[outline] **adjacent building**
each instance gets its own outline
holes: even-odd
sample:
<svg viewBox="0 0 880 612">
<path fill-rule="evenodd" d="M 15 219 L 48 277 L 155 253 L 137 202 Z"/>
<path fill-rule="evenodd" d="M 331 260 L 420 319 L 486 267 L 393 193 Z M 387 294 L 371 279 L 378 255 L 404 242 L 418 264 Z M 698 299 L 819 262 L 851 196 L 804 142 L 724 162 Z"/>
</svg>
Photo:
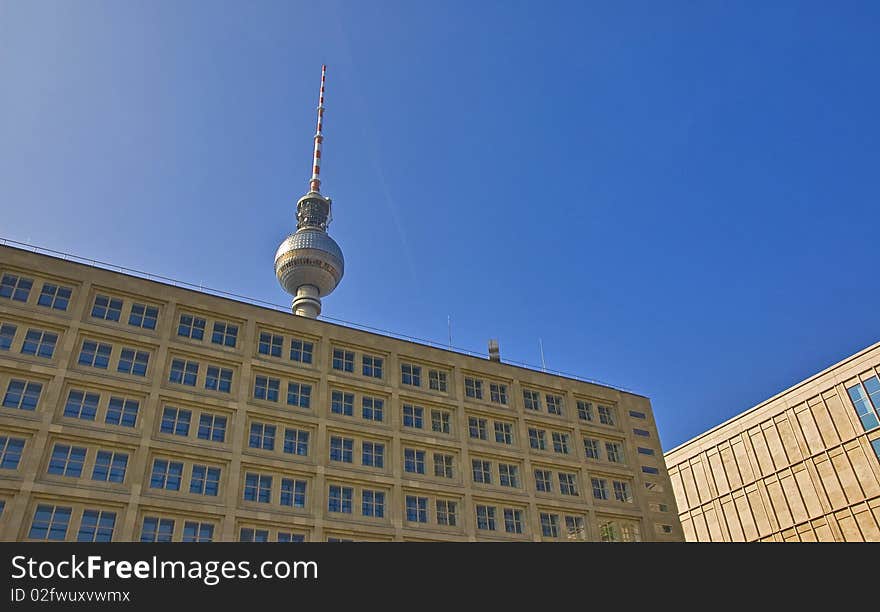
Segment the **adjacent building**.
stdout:
<svg viewBox="0 0 880 612">
<path fill-rule="evenodd" d="M 880 541 L 880 380 L 880 342 L 844 360 L 665 454 L 684 532 L 687 541 Z"/>
</svg>

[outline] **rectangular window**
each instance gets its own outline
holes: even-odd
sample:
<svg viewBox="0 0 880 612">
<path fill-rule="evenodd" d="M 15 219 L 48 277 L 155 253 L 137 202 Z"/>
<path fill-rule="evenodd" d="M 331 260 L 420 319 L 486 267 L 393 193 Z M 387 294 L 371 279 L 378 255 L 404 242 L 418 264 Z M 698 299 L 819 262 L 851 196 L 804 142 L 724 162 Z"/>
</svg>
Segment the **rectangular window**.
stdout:
<svg viewBox="0 0 880 612">
<path fill-rule="evenodd" d="M 10 350 L 12 345 L 17 328 L 15 325 L 4 323 L 0 325 L 0 350 Z"/>
<path fill-rule="evenodd" d="M 95 298 L 91 314 L 92 317 L 103 320 L 118 322 L 120 319 L 122 307 L 122 300 L 99 294 Z"/>
<path fill-rule="evenodd" d="M 269 530 L 246 528 L 241 528 L 239 541 L 244 542 L 269 542 Z"/>
<path fill-rule="evenodd" d="M 604 425 L 613 426 L 616 424 L 613 410 L 611 407 L 598 405 L 599 422 Z"/>
<path fill-rule="evenodd" d="M 402 384 L 419 387 L 421 386 L 421 367 L 416 365 L 403 363 L 405 364 L 401 364 L 401 380 Z"/>
<path fill-rule="evenodd" d="M 182 478 L 183 468 L 183 463 L 161 459 L 155 459 L 153 463 L 152 471 L 151 475 L 150 488 L 164 489 L 174 491 L 179 491 Z"/>
<path fill-rule="evenodd" d="M 638 453 L 641 454 L 651 456 L 655 455 L 655 453 L 654 449 L 647 448 L 643 447 L 638 447 Z"/>
<path fill-rule="evenodd" d="M 524 406 L 526 410 L 540 411 L 541 407 L 540 402 L 540 393 L 536 391 L 524 389 L 523 392 Z"/>
<path fill-rule="evenodd" d="M 577 400 L 577 406 L 578 418 L 583 421 L 591 422 L 594 420 L 593 409 L 592 403 L 581 400 Z"/>
<path fill-rule="evenodd" d="M 120 484 L 124 482 L 128 459 L 128 454 L 120 452 L 115 452 L 103 450 L 99 450 L 96 455 L 96 459 L 91 478 L 94 481 L 116 483 Z"/>
<path fill-rule="evenodd" d="M 190 410 L 176 408 L 168 406 L 164 408 L 160 429 L 161 433 L 176 435 L 185 437 L 188 436 L 191 419 L 192 414 Z"/>
<path fill-rule="evenodd" d="M 366 396 L 362 396 L 362 417 L 367 420 L 379 422 L 383 422 L 384 402 L 381 398 L 377 398 Z"/>
<path fill-rule="evenodd" d="M 641 471 L 644 473 L 654 475 L 660 474 L 658 468 L 647 466 L 641 466 Z"/>
<path fill-rule="evenodd" d="M 230 323 L 218 321 L 214 323 L 211 343 L 234 348 L 237 342 L 238 326 Z"/>
<path fill-rule="evenodd" d="M 406 520 L 410 522 L 427 523 L 427 510 L 428 498 L 408 495 L 405 499 L 406 516 Z"/>
<path fill-rule="evenodd" d="M 190 487 L 190 493 L 215 497 L 218 495 L 221 469 L 217 467 L 211 467 L 197 464 L 193 466 Z"/>
<path fill-rule="evenodd" d="M 496 508 L 492 506 L 480 505 L 476 505 L 477 528 L 481 530 L 496 531 Z"/>
<path fill-rule="evenodd" d="M 518 465 L 499 463 L 499 481 L 502 486 L 515 488 L 519 488 L 519 480 Z"/>
<path fill-rule="evenodd" d="M 62 416 L 90 421 L 95 421 L 97 410 L 100 398 L 99 394 L 72 389 L 69 393 Z"/>
<path fill-rule="evenodd" d="M 111 396 L 109 401 L 105 419 L 106 424 L 132 428 L 136 425 L 139 409 L 139 404 L 138 400 Z"/>
<path fill-rule="evenodd" d="M 244 492 L 243 496 L 245 501 L 251 501 L 259 503 L 270 503 L 271 499 L 272 481 L 272 476 L 268 475 L 252 473 L 246 473 Z"/>
<path fill-rule="evenodd" d="M 419 429 L 423 429 L 423 417 L 424 409 L 423 407 L 407 404 L 403 404 L 403 423 L 404 427 Z"/>
<path fill-rule="evenodd" d="M 384 444 L 364 441 L 362 444 L 362 465 L 371 467 L 384 468 Z"/>
<path fill-rule="evenodd" d="M 543 430 L 535 428 L 529 428 L 528 431 L 530 448 L 537 450 L 546 450 L 546 432 Z"/>
<path fill-rule="evenodd" d="M 549 414 L 561 416 L 563 415 L 564 405 L 564 401 L 562 396 L 550 394 L 546 394 L 547 410 Z"/>
<path fill-rule="evenodd" d="M 605 442 L 605 447 L 608 462 L 625 463 L 625 459 L 622 444 L 617 442 Z"/>
<path fill-rule="evenodd" d="M 67 310 L 72 293 L 72 289 L 68 287 L 64 287 L 48 283 L 44 283 L 37 303 L 41 306 L 63 311 Z"/>
<path fill-rule="evenodd" d="M 353 372 L 354 352 L 341 349 L 333 349 L 332 366 L 333 369 L 345 372 Z"/>
<path fill-rule="evenodd" d="M 469 434 L 470 438 L 483 440 L 487 440 L 487 420 L 482 418 L 474 417 L 469 417 L 468 420 Z"/>
<path fill-rule="evenodd" d="M 512 430 L 513 426 L 511 423 L 496 421 L 494 423 L 495 442 L 503 444 L 510 445 L 513 443 L 513 437 Z"/>
<path fill-rule="evenodd" d="M 87 340 L 83 342 L 77 364 L 107 370 L 112 349 L 111 345 L 107 343 L 101 343 Z"/>
<path fill-rule="evenodd" d="M 47 470 L 49 474 L 78 478 L 81 476 L 86 454 L 86 448 L 82 447 L 78 447 L 62 444 L 55 444 Z"/>
<path fill-rule="evenodd" d="M 477 459 L 472 459 L 472 470 L 473 480 L 475 483 L 492 484 L 491 471 L 491 462 L 489 461 Z"/>
<path fill-rule="evenodd" d="M 58 338 L 58 334 L 38 329 L 28 329 L 23 343 L 21 349 L 20 354 L 31 355 L 47 359 L 52 359 Z"/>
<path fill-rule="evenodd" d="M 646 430 L 635 428 L 633 430 L 634 434 L 643 437 L 649 437 L 651 433 Z"/>
<path fill-rule="evenodd" d="M 385 493 L 381 491 L 376 491 L 365 489 L 361 493 L 362 499 L 362 515 L 367 517 L 384 518 L 385 498 Z"/>
<path fill-rule="evenodd" d="M 503 510 L 506 533 L 523 534 L 523 528 L 522 511 L 518 509 L 506 508 Z"/>
<path fill-rule="evenodd" d="M 173 359 L 171 365 L 169 378 L 169 382 L 194 387 L 196 384 L 198 374 L 199 366 L 198 362 L 180 359 Z"/>
<path fill-rule="evenodd" d="M 305 508 L 306 498 L 306 481 L 304 480 L 285 478 L 281 480 L 281 488 L 280 505 L 296 508 Z"/>
<path fill-rule="evenodd" d="M 121 352 L 118 364 L 117 372 L 124 373 L 142 377 L 146 376 L 148 366 L 149 356 L 149 352 L 127 348 L 123 348 Z"/>
<path fill-rule="evenodd" d="M 880 459 L 880 438 L 877 439 L 872 441 L 871 440 L 871 445 L 879 461 Z"/>
<path fill-rule="evenodd" d="M 362 372 L 364 376 L 381 379 L 383 376 L 383 358 L 366 355 L 362 355 Z"/>
<path fill-rule="evenodd" d="M 536 491 L 549 493 L 552 492 L 552 474 L 550 470 L 536 469 L 534 471 Z"/>
<path fill-rule="evenodd" d="M 229 393 L 231 389 L 233 373 L 231 369 L 214 366 L 208 366 L 206 374 L 205 389 L 212 390 L 224 393 Z M 276 399 L 271 401 L 277 401 L 277 396 Z"/>
<path fill-rule="evenodd" d="M 505 405 L 508 403 L 507 392 L 507 386 L 499 383 L 490 383 L 490 401 Z"/>
<path fill-rule="evenodd" d="M 37 382 L 14 379 L 11 379 L 8 384 L 6 393 L 4 394 L 3 407 L 32 411 L 36 409 L 42 388 L 42 384 Z"/>
<path fill-rule="evenodd" d="M 0 283 L 0 298 L 4 298 L 22 302 L 26 302 L 34 280 L 10 274 L 4 274 Z"/>
<path fill-rule="evenodd" d="M 552 432 L 553 449 L 555 453 L 563 454 L 567 454 L 570 452 L 569 447 L 569 436 L 567 433 L 559 432 Z"/>
<path fill-rule="evenodd" d="M 633 501 L 631 487 L 628 482 L 618 481 L 612 481 L 616 501 L 628 503 L 632 503 Z"/>
<path fill-rule="evenodd" d="M 332 391 L 331 396 L 331 413 L 340 414 L 346 416 L 352 416 L 353 412 L 354 394 L 350 393 L 346 393 L 339 391 Z"/>
<path fill-rule="evenodd" d="M 604 479 L 596 478 L 592 478 L 591 482 L 593 493 L 593 498 L 601 500 L 607 500 L 608 496 L 607 481 Z"/>
<path fill-rule="evenodd" d="M 449 412 L 435 409 L 431 411 L 431 416 L 432 432 L 438 433 L 449 434 L 451 430 L 450 421 L 451 421 Z"/>
<path fill-rule="evenodd" d="M 559 515 L 551 513 L 541 512 L 540 515 L 540 519 L 542 531 L 542 536 L 550 538 L 559 538 Z"/>
<path fill-rule="evenodd" d="M 24 449 L 25 443 L 25 439 L 6 437 L 8 436 L 0 436 L 0 469 L 13 470 L 17 469 Z"/>
<path fill-rule="evenodd" d="M 283 450 L 284 453 L 300 456 L 308 456 L 309 442 L 309 431 L 292 428 L 286 428 Z"/>
<path fill-rule="evenodd" d="M 200 417 L 197 437 L 198 439 L 221 443 L 225 441 L 225 436 L 227 424 L 227 416 L 208 413 L 202 413 Z"/>
<path fill-rule="evenodd" d="M 599 440 L 590 438 L 585 438 L 583 439 L 585 454 L 586 458 L 591 459 L 600 459 Z"/>
<path fill-rule="evenodd" d="M 111 542 L 115 526 L 116 516 L 116 512 L 95 510 L 88 509 L 83 511 L 80 527 L 78 531 L 77 538 L 77 542 Z"/>
<path fill-rule="evenodd" d="M 566 535 L 569 540 L 586 540 L 586 534 L 584 518 L 583 517 L 566 515 L 565 517 Z"/>
<path fill-rule="evenodd" d="M 434 453 L 433 457 L 434 463 L 434 475 L 438 477 L 449 478 L 453 478 L 453 455 Z"/>
<path fill-rule="evenodd" d="M 143 521 L 140 542 L 171 542 L 175 524 L 174 520 L 170 519 L 146 516 Z"/>
<path fill-rule="evenodd" d="M 48 540 L 61 541 L 65 540 L 72 512 L 72 508 L 45 504 L 40 504 L 36 508 L 28 536 L 29 539 L 40 540 Z"/>
<path fill-rule="evenodd" d="M 467 397 L 482 400 L 483 398 L 483 390 L 482 381 L 474 378 L 466 377 L 465 380 L 465 389 Z"/>
<path fill-rule="evenodd" d="M 282 543 L 301 543 L 305 542 L 305 536 L 302 534 L 297 534 L 289 532 L 283 532 L 279 531 L 277 534 L 277 542 Z"/>
<path fill-rule="evenodd" d="M 255 422 L 251 424 L 249 439 L 249 447 L 252 448 L 273 451 L 275 442 L 276 426 L 262 423 Z"/>
<path fill-rule="evenodd" d="M 436 517 L 438 525 L 451 526 L 457 526 L 457 505 L 455 501 L 447 500 L 436 500 Z"/>
<path fill-rule="evenodd" d="M 410 473 L 425 474 L 425 452 L 426 451 L 406 448 L 408 449 L 404 449 L 404 471 Z"/>
<path fill-rule="evenodd" d="M 179 319 L 178 334 L 179 337 L 184 337 L 199 341 L 203 340 L 206 323 L 205 319 L 194 315 L 182 314 Z"/>
<path fill-rule="evenodd" d="M 314 347 L 313 343 L 299 339 L 292 339 L 291 343 L 290 356 L 291 360 L 307 364 L 311 364 L 313 359 L 313 351 Z"/>
<path fill-rule="evenodd" d="M 335 485 L 329 486 L 328 507 L 328 511 L 340 513 L 351 514 L 352 510 L 353 488 Z"/>
<path fill-rule="evenodd" d="M 193 542 L 197 543 L 204 542 L 213 542 L 214 525 L 206 522 L 185 521 L 182 539 L 183 542 Z"/>
<path fill-rule="evenodd" d="M 880 407 L 880 382 L 876 376 L 864 381 L 864 387 L 860 383 L 846 389 L 854 406 L 857 414 L 865 431 L 870 430 L 880 425 L 880 420 L 878 420 L 878 407 Z"/>
<path fill-rule="evenodd" d="M 255 376 L 254 391 L 254 398 L 274 402 L 279 401 L 280 383 L 280 379 L 267 377 L 267 376 Z"/>
<path fill-rule="evenodd" d="M 135 303 L 132 306 L 129 318 L 129 325 L 145 329 L 154 330 L 156 327 L 158 315 L 158 307 Z"/>
<path fill-rule="evenodd" d="M 434 370 L 429 370 L 429 389 L 442 392 L 447 392 L 447 373 L 442 371 Z"/>
<path fill-rule="evenodd" d="M 629 416 L 633 418 L 640 419 L 646 419 L 647 417 L 646 413 L 641 412 L 632 410 L 629 411 Z"/>
<path fill-rule="evenodd" d="M 308 409 L 310 408 L 311 385 L 303 383 L 288 381 L 288 385 L 287 404 L 293 406 Z"/>
<path fill-rule="evenodd" d="M 347 463 L 352 463 L 353 459 L 353 439 L 335 436 L 330 437 L 330 460 Z"/>
<path fill-rule="evenodd" d="M 284 342 L 284 337 L 281 335 L 274 334 L 267 332 L 260 332 L 258 346 L 258 353 L 264 355 L 274 357 L 281 357 L 282 350 Z"/>
<path fill-rule="evenodd" d="M 577 478 L 576 474 L 559 472 L 558 475 L 560 487 L 560 492 L 562 495 L 575 496 L 579 495 L 577 484 Z"/>
</svg>

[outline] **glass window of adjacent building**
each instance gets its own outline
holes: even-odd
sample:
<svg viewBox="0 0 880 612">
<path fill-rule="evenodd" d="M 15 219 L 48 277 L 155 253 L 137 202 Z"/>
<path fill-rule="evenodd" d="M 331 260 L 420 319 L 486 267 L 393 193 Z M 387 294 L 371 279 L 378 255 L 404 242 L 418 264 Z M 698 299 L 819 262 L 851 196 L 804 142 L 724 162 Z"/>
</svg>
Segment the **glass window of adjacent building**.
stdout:
<svg viewBox="0 0 880 612">
<path fill-rule="evenodd" d="M 880 414 L 880 380 L 875 376 L 846 388 L 857 414 L 865 431 L 872 429 L 880 425 L 880 420 L 878 420 L 878 414 Z"/>
</svg>

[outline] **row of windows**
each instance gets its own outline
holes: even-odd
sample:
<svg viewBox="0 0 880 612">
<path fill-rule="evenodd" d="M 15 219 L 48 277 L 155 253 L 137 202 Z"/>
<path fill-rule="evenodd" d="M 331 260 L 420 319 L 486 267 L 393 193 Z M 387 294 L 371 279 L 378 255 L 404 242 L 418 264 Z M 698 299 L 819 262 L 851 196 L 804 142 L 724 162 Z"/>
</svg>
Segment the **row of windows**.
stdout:
<svg viewBox="0 0 880 612">
<path fill-rule="evenodd" d="M 84 340 L 78 357 L 77 365 L 105 370 L 109 367 L 114 348 L 113 344 L 92 340 Z M 126 347 L 122 347 L 118 354 L 116 362 L 116 372 L 130 374 L 135 376 L 146 377 L 150 356 L 149 351 Z"/>
<path fill-rule="evenodd" d="M 199 362 L 175 357 L 171 362 L 169 374 L 169 382 L 191 387 L 202 386 L 207 390 L 215 391 L 223 393 L 230 393 L 233 380 L 233 369 L 215 365 L 208 365 L 205 369 L 204 377 L 200 378 L 201 365 Z"/>
<path fill-rule="evenodd" d="M 34 280 L 5 272 L 0 280 L 0 297 L 14 301 L 23 302 L 28 301 Z M 69 305 L 72 293 L 72 287 L 62 286 L 45 281 L 42 286 L 37 302 L 38 305 L 57 310 L 66 311 Z"/>
<path fill-rule="evenodd" d="M 36 328 L 28 328 L 21 341 L 20 354 L 34 356 L 46 359 L 52 359 L 59 337 L 57 333 Z M 11 323 L 0 323 L 0 350 L 11 351 L 19 327 Z"/>
</svg>

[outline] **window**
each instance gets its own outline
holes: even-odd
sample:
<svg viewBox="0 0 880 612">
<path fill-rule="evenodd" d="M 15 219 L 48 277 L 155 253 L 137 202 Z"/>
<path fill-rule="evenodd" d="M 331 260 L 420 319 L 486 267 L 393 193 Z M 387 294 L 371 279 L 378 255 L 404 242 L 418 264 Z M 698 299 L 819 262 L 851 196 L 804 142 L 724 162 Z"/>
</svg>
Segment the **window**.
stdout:
<svg viewBox="0 0 880 612">
<path fill-rule="evenodd" d="M 383 421 L 383 415 L 384 401 L 380 398 L 365 396 L 362 399 L 362 415 L 364 419 L 380 422 Z"/>
<path fill-rule="evenodd" d="M 523 534 L 523 529 L 522 510 L 509 508 L 505 508 L 503 511 L 505 527 L 505 531 L 508 533 Z"/>
<path fill-rule="evenodd" d="M 346 416 L 353 416 L 353 411 L 354 395 L 351 393 L 346 393 L 339 391 L 332 391 L 331 396 L 331 413 L 340 414 Z"/>
<path fill-rule="evenodd" d="M 552 474 L 550 470 L 536 469 L 534 471 L 536 490 L 539 492 L 545 492 L 549 493 L 552 492 Z"/>
<path fill-rule="evenodd" d="M 313 343 L 298 339 L 292 339 L 291 343 L 290 356 L 291 360 L 307 364 L 311 364 L 313 359 Z"/>
<path fill-rule="evenodd" d="M 0 469 L 15 470 L 17 469 L 22 455 L 25 444 L 25 439 L 13 438 L 5 436 L 0 436 Z"/>
<path fill-rule="evenodd" d="M 10 350 L 17 328 L 15 325 L 3 323 L 4 324 L 0 324 L 0 350 Z"/>
<path fill-rule="evenodd" d="M 255 376 L 254 393 L 254 398 L 275 402 L 279 400 L 280 379 L 263 376 Z"/>
<path fill-rule="evenodd" d="M 654 482 L 649 481 L 644 483 L 646 490 L 655 493 L 660 493 L 664 492 L 664 488 L 660 483 Z"/>
<path fill-rule="evenodd" d="M 197 464 L 193 465 L 190 486 L 190 493 L 216 497 L 218 494 L 221 469 L 217 467 L 211 467 Z"/>
<path fill-rule="evenodd" d="M 871 441 L 871 445 L 879 461 L 880 459 L 880 439 L 876 439 L 876 440 Z"/>
<path fill-rule="evenodd" d="M 540 512 L 540 519 L 543 537 L 555 538 L 559 538 L 559 515 L 545 512 Z"/>
<path fill-rule="evenodd" d="M 483 399 L 483 392 L 482 381 L 474 378 L 466 377 L 465 380 L 465 390 L 467 398 Z"/>
<path fill-rule="evenodd" d="M 577 406 L 578 418 L 581 420 L 590 422 L 594 421 L 593 408 L 592 404 L 593 403 L 581 400 L 577 400 Z"/>
<path fill-rule="evenodd" d="M 86 454 L 86 448 L 82 447 L 78 447 L 62 444 L 55 444 L 47 470 L 49 474 L 78 478 L 81 476 Z"/>
<path fill-rule="evenodd" d="M 477 528 L 481 530 L 487 530 L 492 531 L 496 530 L 496 508 L 492 506 L 480 505 L 476 505 Z"/>
<path fill-rule="evenodd" d="M 335 436 L 330 437 L 330 460 L 348 463 L 352 463 L 353 445 L 353 439 Z"/>
<path fill-rule="evenodd" d="M 637 524 L 624 521 L 615 521 L 604 521 L 600 523 L 600 537 L 603 542 L 636 542 L 640 541 L 640 532 Z"/>
<path fill-rule="evenodd" d="M 586 540 L 586 534 L 584 518 L 583 517 L 566 515 L 565 518 L 566 533 L 568 540 Z"/>
<path fill-rule="evenodd" d="M 21 349 L 21 354 L 37 356 L 43 358 L 52 359 L 58 338 L 57 334 L 42 330 L 36 329 L 28 329 L 23 343 Z"/>
<path fill-rule="evenodd" d="M 271 499 L 272 480 L 272 476 L 268 475 L 252 473 L 246 473 L 244 492 L 244 500 L 260 503 L 270 503 Z"/>
<path fill-rule="evenodd" d="M 281 354 L 284 341 L 283 336 L 265 332 L 261 332 L 259 336 L 258 349 L 259 354 L 275 357 L 281 357 Z"/>
<path fill-rule="evenodd" d="M 108 405 L 107 411 L 105 417 L 105 423 L 111 425 L 116 425 L 126 427 L 135 427 L 139 410 L 139 401 L 132 399 L 111 396 Z"/>
<path fill-rule="evenodd" d="M 306 481 L 295 479 L 285 478 L 281 480 L 281 489 L 280 504 L 283 506 L 288 506 L 296 508 L 305 508 L 306 496 Z"/>
<path fill-rule="evenodd" d="M 416 365 L 403 363 L 405 364 L 401 364 L 401 380 L 402 384 L 420 387 L 421 385 L 421 367 Z"/>
<path fill-rule="evenodd" d="M 622 444 L 617 442 L 605 442 L 605 447 L 608 462 L 625 463 L 625 459 Z"/>
<path fill-rule="evenodd" d="M 604 479 L 596 478 L 592 478 L 591 483 L 593 492 L 593 496 L 595 499 L 606 500 L 608 499 L 607 481 Z"/>
<path fill-rule="evenodd" d="M 108 296 L 98 294 L 95 298 L 91 314 L 92 317 L 104 320 L 118 322 L 120 318 L 122 307 L 122 300 L 117 298 L 111 298 Z"/>
<path fill-rule="evenodd" d="M 451 430 L 450 425 L 450 413 L 446 411 L 436 410 L 437 409 L 431 411 L 432 432 L 439 433 L 449 434 Z"/>
<path fill-rule="evenodd" d="M 4 274 L 0 283 L 0 297 L 22 302 L 26 302 L 34 280 L 10 274 Z"/>
<path fill-rule="evenodd" d="M 150 306 L 136 303 L 132 305 L 128 323 L 133 326 L 145 329 L 155 330 L 158 316 L 158 308 L 154 306 Z"/>
<path fill-rule="evenodd" d="M 362 372 L 364 376 L 382 379 L 383 358 L 365 355 L 362 358 Z"/>
<path fill-rule="evenodd" d="M 312 385 L 290 381 L 289 380 L 288 385 L 287 404 L 293 406 L 308 409 L 310 408 L 311 386 Z"/>
<path fill-rule="evenodd" d="M 305 536 L 301 534 L 297 534 L 289 532 L 280 532 L 280 530 L 277 534 L 277 542 L 282 543 L 300 543 L 305 542 Z"/>
<path fill-rule="evenodd" d="M 249 447 L 259 449 L 273 451 L 275 442 L 276 426 L 262 423 L 255 422 L 251 424 L 249 439 Z"/>
<path fill-rule="evenodd" d="M 183 472 L 183 463 L 161 459 L 155 459 L 153 463 L 150 485 L 150 488 L 164 489 L 174 491 L 179 491 Z"/>
<path fill-rule="evenodd" d="M 491 462 L 489 461 L 477 459 L 472 459 L 472 469 L 473 479 L 474 483 L 492 484 L 491 471 Z"/>
<path fill-rule="evenodd" d="M 205 319 L 194 315 L 182 314 L 179 319 L 178 334 L 179 337 L 184 337 L 199 341 L 203 340 L 206 323 Z"/>
<path fill-rule="evenodd" d="M 654 449 L 647 448 L 643 447 L 638 447 L 638 453 L 640 454 L 652 456 L 656 454 L 655 453 Z"/>
<path fill-rule="evenodd" d="M 604 425 L 615 426 L 615 421 L 613 409 L 611 407 L 598 405 L 599 422 Z"/>
<path fill-rule="evenodd" d="M 438 477 L 449 478 L 453 478 L 453 455 L 434 453 L 433 457 L 434 461 L 434 475 Z"/>
<path fill-rule="evenodd" d="M 83 511 L 80 527 L 77 536 L 77 542 L 111 542 L 115 526 L 116 516 L 116 512 L 93 510 L 88 509 Z"/>
<path fill-rule="evenodd" d="M 547 410 L 549 414 L 561 416 L 563 415 L 563 405 L 564 407 L 563 397 L 558 395 L 546 394 Z"/>
<path fill-rule="evenodd" d="M 362 444 L 362 464 L 365 466 L 383 468 L 384 466 L 384 444 L 364 441 Z"/>
<path fill-rule="evenodd" d="M 328 507 L 328 511 L 348 514 L 352 514 L 352 508 L 353 488 L 334 485 L 329 486 Z"/>
<path fill-rule="evenodd" d="M 309 445 L 309 431 L 291 428 L 286 428 L 284 441 L 283 452 L 289 454 L 300 456 L 307 456 Z"/>
<path fill-rule="evenodd" d="M 188 437 L 191 418 L 191 411 L 168 406 L 164 408 L 162 419 L 159 432 L 163 433 L 181 436 Z"/>
<path fill-rule="evenodd" d="M 361 493 L 362 501 L 362 515 L 365 516 L 379 518 L 384 518 L 385 498 L 385 493 L 381 491 L 376 491 L 365 489 Z"/>
<path fill-rule="evenodd" d="M 424 408 L 419 406 L 415 406 L 408 404 L 403 404 L 403 423 L 404 427 L 414 428 L 419 429 L 423 429 L 423 418 Z"/>
<path fill-rule="evenodd" d="M 116 452 L 103 450 L 99 450 L 97 453 L 91 479 L 95 481 L 115 483 L 123 483 L 126 471 L 128 458 L 128 454 L 120 452 Z"/>
<path fill-rule="evenodd" d="M 499 463 L 499 481 L 502 487 L 503 486 L 515 488 L 519 488 L 519 480 L 518 465 Z"/>
<path fill-rule="evenodd" d="M 81 419 L 82 420 L 94 421 L 96 416 L 100 396 L 96 393 L 85 392 L 73 389 L 69 392 L 63 414 L 65 417 Z"/>
<path fill-rule="evenodd" d="M 404 449 L 404 471 L 410 473 L 425 474 L 425 451 L 412 449 L 406 448 L 408 449 Z"/>
<path fill-rule="evenodd" d="M 348 372 L 353 372 L 354 354 L 353 352 L 340 349 L 334 349 L 332 359 L 332 369 Z"/>
<path fill-rule="evenodd" d="M 534 428 L 529 428 L 528 431 L 530 448 L 538 450 L 546 450 L 546 431 Z"/>
<path fill-rule="evenodd" d="M 872 429 L 880 425 L 880 420 L 878 420 L 878 407 L 880 407 L 880 382 L 876 376 L 848 388 L 847 391 L 854 406 L 857 414 L 865 431 Z"/>
<path fill-rule="evenodd" d="M 447 500 L 436 500 L 436 517 L 438 525 L 451 526 L 457 526 L 457 505 L 455 501 Z"/>
<path fill-rule="evenodd" d="M 651 433 L 646 430 L 635 428 L 633 430 L 634 434 L 643 437 L 649 437 Z"/>
<path fill-rule="evenodd" d="M 42 540 L 54 540 L 61 541 L 65 540 L 72 512 L 72 508 L 45 504 L 40 504 L 36 508 L 28 536 L 29 539 Z"/>
<path fill-rule="evenodd" d="M 102 343 L 86 340 L 83 343 L 77 364 L 102 369 L 107 369 L 112 349 L 111 345 L 107 343 Z"/>
<path fill-rule="evenodd" d="M 117 370 L 118 372 L 143 377 L 146 375 L 149 357 L 149 353 L 145 351 L 136 350 L 129 348 L 123 348 L 120 355 Z"/>
<path fill-rule="evenodd" d="M 227 418 L 226 416 L 203 412 L 200 416 L 198 431 L 197 435 L 198 439 L 221 443 L 225 441 L 225 435 L 227 424 Z"/>
<path fill-rule="evenodd" d="M 207 369 L 205 387 L 208 390 L 213 390 L 225 393 L 229 393 L 231 389 L 232 379 L 233 373 L 231 369 L 225 368 L 221 368 L 217 366 L 209 366 Z M 276 399 L 271 401 L 277 401 L 277 394 Z"/>
<path fill-rule="evenodd" d="M 269 542 L 269 530 L 246 528 L 241 528 L 239 541 L 244 542 Z"/>
<path fill-rule="evenodd" d="M 171 542 L 174 529 L 174 520 L 170 519 L 146 516 L 143 521 L 140 542 Z"/>
<path fill-rule="evenodd" d="M 197 362 L 180 359 L 173 359 L 171 365 L 169 378 L 169 382 L 179 384 L 190 386 L 195 386 L 197 380 L 199 365 Z"/>
<path fill-rule="evenodd" d="M 495 441 L 502 444 L 511 445 L 513 441 L 512 430 L 512 425 L 511 423 L 495 421 L 494 423 Z"/>
<path fill-rule="evenodd" d="M 3 407 L 34 411 L 37 406 L 42 388 L 42 384 L 37 382 L 14 379 L 11 379 L 8 384 L 6 393 L 3 402 Z"/>
<path fill-rule="evenodd" d="M 427 510 L 428 498 L 415 496 L 407 495 L 405 499 L 406 520 L 410 522 L 427 523 Z"/>
<path fill-rule="evenodd" d="M 599 440 L 590 438 L 585 438 L 583 439 L 585 454 L 586 458 L 591 459 L 600 459 Z"/>
<path fill-rule="evenodd" d="M 658 468 L 647 466 L 641 466 L 641 471 L 644 473 L 654 475 L 660 474 Z"/>
<path fill-rule="evenodd" d="M 507 394 L 507 385 L 496 383 L 490 383 L 490 401 L 497 403 L 506 405 L 508 403 Z"/>
<path fill-rule="evenodd" d="M 569 454 L 569 436 L 567 433 L 559 432 L 552 432 L 553 449 L 555 453 L 565 454 Z"/>
<path fill-rule="evenodd" d="M 577 484 L 577 478 L 576 474 L 559 472 L 558 476 L 560 487 L 560 492 L 562 495 L 577 496 L 579 495 Z"/>
<path fill-rule="evenodd" d="M 429 370 L 429 389 L 442 392 L 447 392 L 447 373 L 442 371 L 434 370 Z"/>
<path fill-rule="evenodd" d="M 632 503 L 633 501 L 631 487 L 628 482 L 618 481 L 613 481 L 613 487 L 616 501 L 628 503 Z"/>
<path fill-rule="evenodd" d="M 487 423 L 486 419 L 475 417 L 468 417 L 469 434 L 470 438 L 483 440 L 487 440 Z"/>
<path fill-rule="evenodd" d="M 538 391 L 534 391 L 525 389 L 523 391 L 524 407 L 529 410 L 539 411 L 541 409 L 540 404 L 540 394 Z"/>
<path fill-rule="evenodd" d="M 647 417 L 646 413 L 641 412 L 632 410 L 629 411 L 629 416 L 633 418 L 640 419 L 646 419 Z"/>
<path fill-rule="evenodd" d="M 211 343 L 234 348 L 236 345 L 237 340 L 238 326 L 230 323 L 217 321 L 219 322 L 214 322 Z"/>
<path fill-rule="evenodd" d="M 48 283 L 44 283 L 42 287 L 41 293 L 38 299 L 38 305 L 63 311 L 67 311 L 72 292 L 72 288 L 55 285 Z"/>
<path fill-rule="evenodd" d="M 214 525 L 206 522 L 185 521 L 182 539 L 183 542 L 213 542 L 213 537 Z"/>
</svg>

